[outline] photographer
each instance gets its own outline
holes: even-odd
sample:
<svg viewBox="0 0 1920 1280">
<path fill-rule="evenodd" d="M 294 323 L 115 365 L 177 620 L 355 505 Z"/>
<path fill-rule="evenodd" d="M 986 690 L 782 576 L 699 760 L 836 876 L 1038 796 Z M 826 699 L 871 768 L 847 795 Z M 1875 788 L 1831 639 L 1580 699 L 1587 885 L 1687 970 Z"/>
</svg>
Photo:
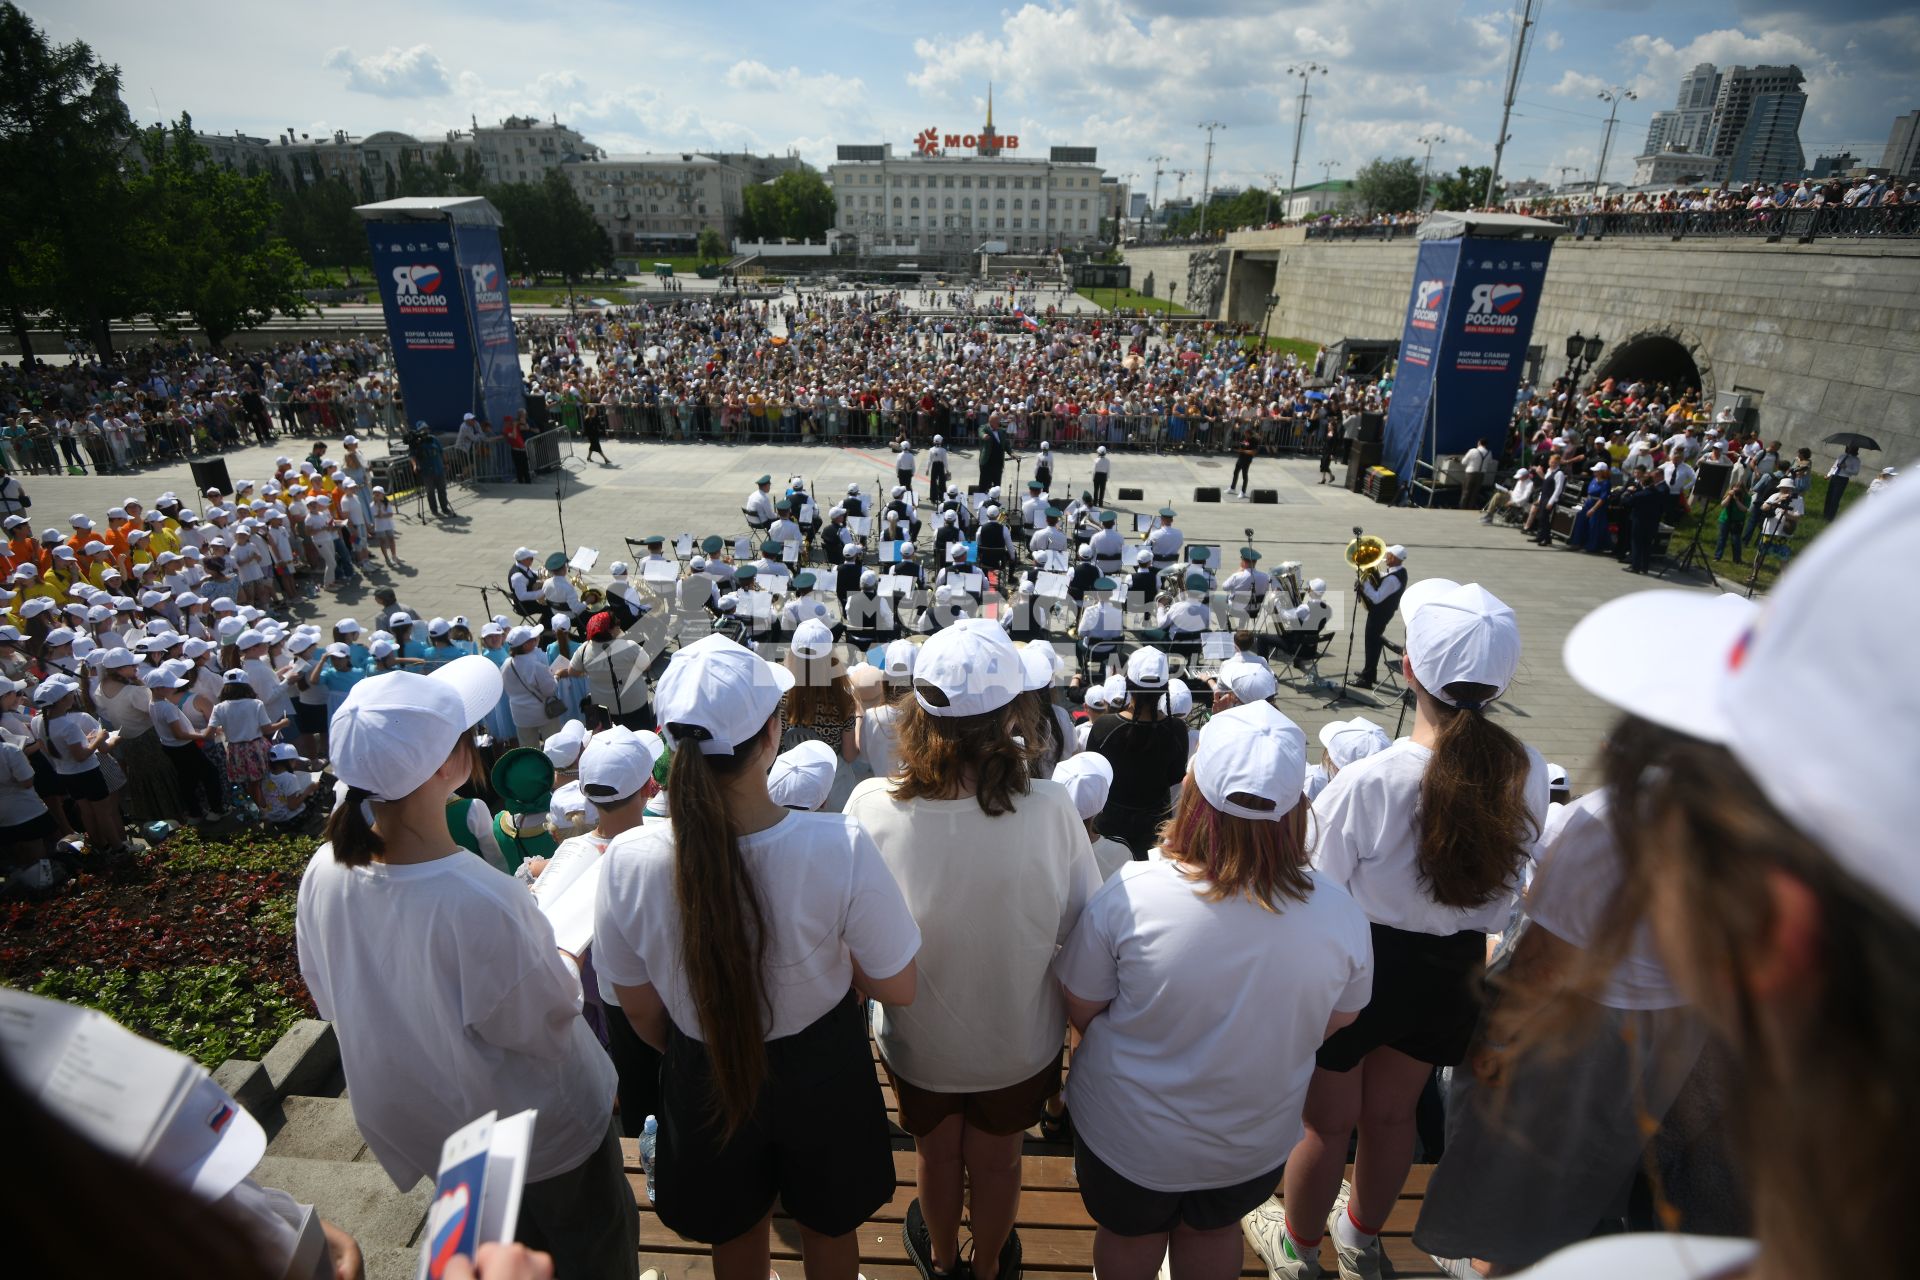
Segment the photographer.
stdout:
<svg viewBox="0 0 1920 1280">
<path fill-rule="evenodd" d="M 434 515 L 450 518 L 453 514 L 447 489 L 443 449 L 425 421 L 419 421 L 406 439 L 408 453 L 414 464 L 419 482 L 426 492 L 430 508 Z"/>
</svg>

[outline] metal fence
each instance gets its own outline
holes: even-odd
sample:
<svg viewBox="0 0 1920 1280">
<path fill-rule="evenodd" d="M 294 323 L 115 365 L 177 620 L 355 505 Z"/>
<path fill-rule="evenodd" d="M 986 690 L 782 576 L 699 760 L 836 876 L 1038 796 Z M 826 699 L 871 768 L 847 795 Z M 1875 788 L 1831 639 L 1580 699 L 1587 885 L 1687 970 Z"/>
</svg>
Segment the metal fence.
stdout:
<svg viewBox="0 0 1920 1280">
<path fill-rule="evenodd" d="M 1920 235 L 1920 204 L 1861 208 L 1837 206 L 1646 212 L 1566 212 L 1540 216 L 1565 226 L 1574 239 L 1601 239 L 1613 236 L 1665 238 L 1671 240 L 1691 238 L 1721 238 L 1804 243 L 1819 239 L 1911 238 Z M 1306 237 L 1311 240 L 1390 240 L 1416 237 L 1418 223 L 1385 225 L 1316 225 L 1307 227 Z"/>
<path fill-rule="evenodd" d="M 879 412 L 854 409 L 773 409 L 758 414 L 690 402 L 597 406 L 608 439 L 718 443 L 852 446 L 883 452 L 904 433 L 922 450 L 935 434 L 942 434 L 950 449 L 969 449 L 985 429 L 985 421 L 972 415 L 946 417 L 914 411 Z M 1142 452 L 1231 453 L 1244 432 L 1251 431 L 1265 453 L 1317 451 L 1309 417 L 1243 417 L 1202 412 L 1074 413 L 1001 411 L 998 416 L 1017 448 L 1026 449 L 1046 440 L 1055 451 L 1106 447 L 1113 453 Z M 561 430 L 545 436 L 566 436 Z"/>
</svg>

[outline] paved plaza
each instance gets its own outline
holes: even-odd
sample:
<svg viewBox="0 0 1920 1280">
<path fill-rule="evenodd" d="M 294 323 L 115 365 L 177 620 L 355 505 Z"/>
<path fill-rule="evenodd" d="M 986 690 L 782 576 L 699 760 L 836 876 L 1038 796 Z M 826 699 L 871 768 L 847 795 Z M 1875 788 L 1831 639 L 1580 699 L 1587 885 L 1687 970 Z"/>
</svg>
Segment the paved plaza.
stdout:
<svg viewBox="0 0 1920 1280">
<path fill-rule="evenodd" d="M 1129 455 L 1116 458 L 1108 497 L 1123 487 L 1142 487 L 1145 500 L 1115 504 L 1123 512 L 1148 512 L 1170 501 L 1190 542 L 1219 543 L 1229 558 L 1250 526 L 1266 567 L 1297 559 L 1305 578 L 1324 577 L 1340 630 L 1347 628 L 1351 575 L 1341 556 L 1355 526 L 1408 548 L 1410 579 L 1439 576 L 1482 584 L 1516 610 L 1526 648 L 1518 676 L 1498 710 L 1510 730 L 1571 771 L 1576 793 L 1594 784 L 1590 763 L 1613 713 L 1569 680 L 1559 659 L 1563 639 L 1575 621 L 1604 600 L 1650 584 L 1623 572 L 1614 559 L 1534 546 L 1511 527 L 1482 525 L 1471 513 L 1386 508 L 1336 486 L 1317 486 L 1314 461 L 1262 459 L 1254 465 L 1254 487 L 1278 490 L 1278 505 L 1194 502 L 1194 488 L 1224 486 L 1231 464 L 1227 459 Z M 892 456 L 881 448 L 616 443 L 607 446 L 615 465 L 569 461 L 563 501 L 556 507 L 554 474 L 527 485 L 495 484 L 453 492 L 458 520 L 421 522 L 411 501 L 403 507 L 399 547 L 406 566 L 390 578 L 402 601 L 426 615 L 482 614 L 481 586 L 490 587 L 493 612 L 506 610 L 501 590 L 514 548 L 524 544 L 546 553 L 561 547 L 561 518 L 569 552 L 583 544 L 600 550 L 599 568 L 630 555 L 622 539 L 654 534 L 737 534 L 744 527 L 738 510 L 757 475 L 803 476 L 816 493 L 830 497 L 857 481 L 869 495 L 893 484 Z M 147 501 L 163 490 L 192 491 L 189 469 L 179 464 L 129 476 L 25 477 L 38 526 L 62 526 L 68 512 L 101 513 L 130 495 Z M 1365 714 L 1392 729 L 1398 707 L 1392 695 L 1357 691 L 1337 708 L 1284 682 L 1277 703 L 1311 734 L 1329 719 Z M 267 478 L 275 455 L 304 456 L 304 440 L 224 454 L 233 480 Z M 317 618 L 372 614 L 371 587 L 389 579 L 377 567 L 364 588 L 311 602 L 301 616 Z M 1056 463 L 1055 492 L 1086 487 L 1090 454 L 1065 454 Z M 1337 679 L 1348 647 L 1342 633 L 1323 669 Z M 963 485 L 974 477 L 973 459 L 956 453 L 952 471 Z M 1704 580 L 1669 579 L 1668 585 L 1705 589 Z"/>
</svg>

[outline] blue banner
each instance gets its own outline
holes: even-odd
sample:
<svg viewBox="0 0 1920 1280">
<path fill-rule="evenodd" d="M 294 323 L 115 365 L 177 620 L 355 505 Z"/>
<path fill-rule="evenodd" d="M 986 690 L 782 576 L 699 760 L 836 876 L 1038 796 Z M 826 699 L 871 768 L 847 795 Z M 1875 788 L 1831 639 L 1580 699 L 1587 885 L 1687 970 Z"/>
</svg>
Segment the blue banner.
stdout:
<svg viewBox="0 0 1920 1280">
<path fill-rule="evenodd" d="M 437 432 L 457 431 L 464 414 L 475 410 L 476 385 L 471 323 L 451 226 L 437 222 L 368 222 L 367 229 L 396 369 L 399 376 L 408 426 L 423 420 Z"/>
<path fill-rule="evenodd" d="M 523 382 L 506 288 L 506 276 L 498 229 L 492 226 L 462 225 L 455 227 L 457 250 L 472 313 L 474 345 L 481 394 L 484 404 L 483 416 L 497 427 L 507 414 L 520 415 L 524 409 Z"/>
<path fill-rule="evenodd" d="M 1421 242 L 1385 432 L 1383 464 L 1398 474 L 1403 497 L 1416 477 L 1416 461 L 1464 453 L 1482 438 L 1497 455 L 1504 448 L 1552 246 L 1551 241 L 1467 238 Z"/>
</svg>

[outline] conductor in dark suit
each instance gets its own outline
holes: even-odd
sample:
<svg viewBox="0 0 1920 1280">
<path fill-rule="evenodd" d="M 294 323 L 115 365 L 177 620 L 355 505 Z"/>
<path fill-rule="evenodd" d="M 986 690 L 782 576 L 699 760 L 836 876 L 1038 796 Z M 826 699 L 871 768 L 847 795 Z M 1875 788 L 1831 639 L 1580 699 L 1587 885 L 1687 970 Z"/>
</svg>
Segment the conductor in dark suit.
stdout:
<svg viewBox="0 0 1920 1280">
<path fill-rule="evenodd" d="M 997 413 L 989 416 L 988 426 L 982 435 L 979 446 L 979 472 L 978 485 L 984 490 L 1000 485 L 1005 462 L 1010 454 L 1011 442 Z"/>
</svg>

